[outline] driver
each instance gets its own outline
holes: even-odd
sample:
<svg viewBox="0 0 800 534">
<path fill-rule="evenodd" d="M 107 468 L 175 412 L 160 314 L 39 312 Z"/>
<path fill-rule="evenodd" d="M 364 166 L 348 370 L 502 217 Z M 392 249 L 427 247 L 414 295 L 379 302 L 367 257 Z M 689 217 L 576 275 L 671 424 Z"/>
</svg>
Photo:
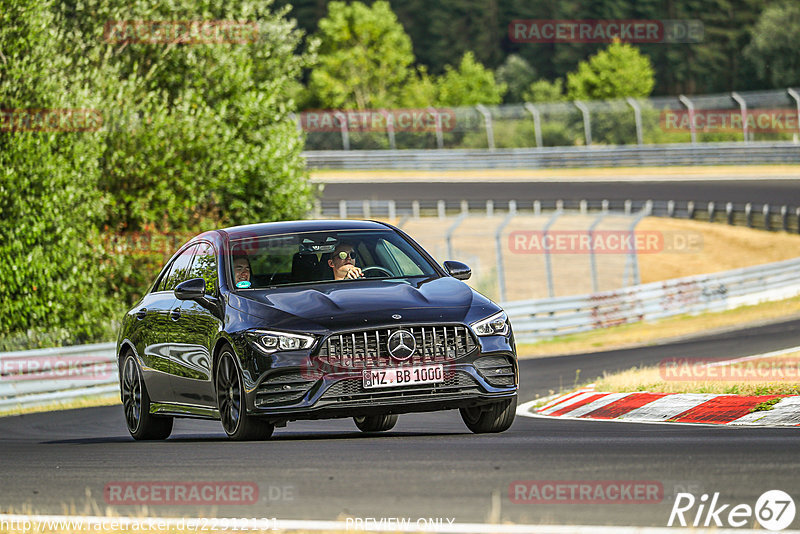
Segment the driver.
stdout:
<svg viewBox="0 0 800 534">
<path fill-rule="evenodd" d="M 328 262 L 333 271 L 335 280 L 363 278 L 363 274 L 361 269 L 355 266 L 355 262 L 357 255 L 352 245 L 345 243 L 340 243 L 334 250 Z"/>
</svg>

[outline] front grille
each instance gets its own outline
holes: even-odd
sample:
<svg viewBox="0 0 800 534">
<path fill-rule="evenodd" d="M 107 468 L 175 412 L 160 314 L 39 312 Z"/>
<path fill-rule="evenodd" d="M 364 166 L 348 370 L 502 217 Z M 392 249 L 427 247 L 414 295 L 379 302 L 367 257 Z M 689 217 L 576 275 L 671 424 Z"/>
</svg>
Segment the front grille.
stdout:
<svg viewBox="0 0 800 534">
<path fill-rule="evenodd" d="M 512 363 L 506 356 L 486 356 L 477 359 L 474 364 L 483 377 L 493 386 L 512 386 L 515 384 L 514 367 Z"/>
<path fill-rule="evenodd" d="M 375 329 L 332 335 L 321 344 L 318 359 L 322 362 L 338 368 L 355 369 L 393 367 L 435 363 L 443 363 L 450 362 L 470 354 L 477 348 L 477 344 L 468 328 L 462 325 L 456 326 L 438 326 L 429 326 L 399 327 L 387 329 Z M 412 333 L 416 342 L 416 349 L 410 359 L 403 361 L 397 361 L 389 355 L 387 344 L 390 335 L 399 330 L 406 330 Z"/>
<path fill-rule="evenodd" d="M 361 377 L 341 380 L 329 387 L 321 397 L 320 402 L 343 402 L 370 403 L 382 401 L 401 401 L 429 397 L 433 400 L 442 397 L 481 393 L 478 383 L 471 375 L 462 371 L 456 371 L 443 382 L 435 384 L 422 384 L 409 386 L 369 389 L 363 387 Z"/>
<path fill-rule="evenodd" d="M 256 405 L 261 406 L 283 404 L 291 402 L 296 402 L 305 396 L 316 380 L 303 377 L 300 372 L 292 372 L 270 377 L 263 381 L 259 386 L 256 393 Z"/>
</svg>

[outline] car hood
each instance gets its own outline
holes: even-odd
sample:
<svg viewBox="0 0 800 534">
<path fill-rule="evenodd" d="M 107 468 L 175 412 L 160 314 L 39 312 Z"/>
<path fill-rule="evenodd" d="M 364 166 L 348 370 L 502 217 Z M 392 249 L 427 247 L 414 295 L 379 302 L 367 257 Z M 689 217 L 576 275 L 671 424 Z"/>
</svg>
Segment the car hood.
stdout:
<svg viewBox="0 0 800 534">
<path fill-rule="evenodd" d="M 363 280 L 334 282 L 309 286 L 297 286 L 264 290 L 241 291 L 231 296 L 230 305 L 246 313 L 264 319 L 267 326 L 295 330 L 335 330 L 414 322 L 462 322 L 468 319 L 476 295 L 471 288 L 462 282 L 450 277 L 432 279 L 388 280 Z M 479 295 L 483 307 L 489 310 L 491 302 Z M 478 316 L 486 312 L 478 311 Z"/>
</svg>

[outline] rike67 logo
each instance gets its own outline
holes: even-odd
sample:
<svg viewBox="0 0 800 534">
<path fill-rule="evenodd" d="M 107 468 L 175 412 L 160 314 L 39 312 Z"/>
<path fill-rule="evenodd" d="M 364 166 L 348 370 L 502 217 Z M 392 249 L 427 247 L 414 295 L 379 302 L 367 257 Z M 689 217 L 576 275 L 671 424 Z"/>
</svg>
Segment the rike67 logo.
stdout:
<svg viewBox="0 0 800 534">
<path fill-rule="evenodd" d="M 709 500 L 709 494 L 704 494 L 698 499 L 690 493 L 679 493 L 674 502 L 667 526 L 677 526 L 708 527 L 712 525 L 719 527 L 727 526 L 734 527 L 743 527 L 755 521 L 765 529 L 773 531 L 783 530 L 791 524 L 795 517 L 796 510 L 794 501 L 786 492 L 779 490 L 769 490 L 762 494 L 757 500 L 753 508 L 748 504 L 738 504 L 734 505 L 720 501 L 720 492 L 715 492 Z"/>
</svg>

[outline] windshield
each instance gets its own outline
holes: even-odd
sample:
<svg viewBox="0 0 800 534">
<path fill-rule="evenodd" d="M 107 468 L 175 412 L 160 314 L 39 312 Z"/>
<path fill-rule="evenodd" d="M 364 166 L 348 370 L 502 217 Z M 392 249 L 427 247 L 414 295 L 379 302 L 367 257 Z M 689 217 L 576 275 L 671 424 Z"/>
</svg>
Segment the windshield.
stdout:
<svg viewBox="0 0 800 534">
<path fill-rule="evenodd" d="M 422 276 L 436 276 L 436 269 L 400 235 L 390 230 L 382 231 L 367 231 L 318 232 L 250 237 L 232 241 L 227 264 L 236 289 L 256 289 L 289 285 L 364 279 L 397 279 Z M 347 278 L 349 270 L 355 271 Z"/>
</svg>

